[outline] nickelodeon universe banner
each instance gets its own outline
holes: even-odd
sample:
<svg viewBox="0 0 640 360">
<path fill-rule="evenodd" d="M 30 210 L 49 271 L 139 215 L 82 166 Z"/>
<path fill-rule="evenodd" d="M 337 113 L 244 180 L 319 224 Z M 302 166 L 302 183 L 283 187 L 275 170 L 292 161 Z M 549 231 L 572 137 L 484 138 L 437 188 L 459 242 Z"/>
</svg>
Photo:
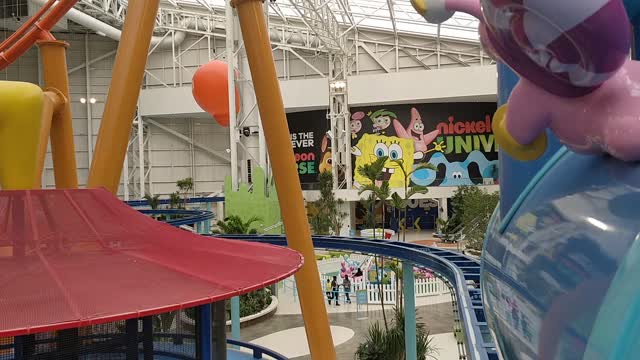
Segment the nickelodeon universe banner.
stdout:
<svg viewBox="0 0 640 360">
<path fill-rule="evenodd" d="M 331 170 L 331 145 L 327 135 L 329 128 L 329 121 L 326 116 L 327 110 L 321 110 L 319 111 L 310 111 L 294 113 L 288 113 L 287 117 L 292 145 L 299 176 L 303 189 L 308 190 L 314 189 L 314 184 L 318 184 L 318 176 L 321 171 Z"/>
<path fill-rule="evenodd" d="M 417 164 L 428 162 L 435 166 L 437 170 L 421 170 L 414 173 L 411 178 L 411 183 L 424 186 L 447 186 L 476 185 L 486 183 L 497 183 L 498 169 L 498 146 L 493 136 L 491 121 L 496 108 L 496 103 L 444 103 L 438 104 L 395 105 L 357 108 L 351 108 L 352 161 L 354 172 L 354 185 L 365 184 L 368 180 L 358 174 L 357 169 L 361 166 L 372 162 L 379 157 L 386 156 L 390 159 L 403 159 L 407 169 L 414 168 Z M 385 179 L 389 180 L 391 187 L 404 187 L 403 173 L 396 170 L 396 164 L 389 161 L 384 171 Z"/>
</svg>

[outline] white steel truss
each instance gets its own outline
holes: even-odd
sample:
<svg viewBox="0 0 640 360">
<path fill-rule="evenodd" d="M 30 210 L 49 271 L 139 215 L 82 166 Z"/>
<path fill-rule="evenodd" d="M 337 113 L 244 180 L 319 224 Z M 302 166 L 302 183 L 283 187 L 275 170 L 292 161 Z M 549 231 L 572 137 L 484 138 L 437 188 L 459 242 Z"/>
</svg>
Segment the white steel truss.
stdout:
<svg viewBox="0 0 640 360">
<path fill-rule="evenodd" d="M 305 64 L 312 76 L 328 78 L 330 87 L 329 112 L 334 181 L 334 189 L 348 189 L 352 188 L 351 147 L 348 101 L 348 76 L 366 71 L 376 71 L 362 66 L 363 57 L 369 58 L 384 72 L 402 71 L 401 58 L 410 58 L 417 68 L 434 69 L 444 66 L 466 66 L 490 64 L 492 60 L 484 53 L 477 39 L 477 21 L 469 16 L 458 14 L 441 26 L 429 24 L 413 10 L 408 0 L 276 0 L 265 3 L 273 51 L 282 51 L 285 68 L 285 80 L 289 78 L 286 69 L 288 59 L 294 59 Z M 268 162 L 259 115 L 256 108 L 252 82 L 246 63 L 241 35 L 237 26 L 229 25 L 237 20 L 230 21 L 224 0 L 164 0 L 157 15 L 156 36 L 174 39 L 185 32 L 197 39 L 186 48 L 171 42 L 173 82 L 166 74 L 161 78 L 148 70 L 145 77 L 156 86 L 172 87 L 184 85 L 182 72 L 194 72 L 182 63 L 182 56 L 203 40 L 209 44 L 209 58 L 232 59 L 241 76 L 230 81 L 237 84 L 242 94 L 241 112 L 230 128 L 231 154 L 230 158 L 235 179 L 247 182 L 251 163 L 262 166 L 268 174 Z M 140 131 L 135 130 L 127 159 L 133 165 L 126 170 L 126 195 L 141 198 L 153 186 L 149 176 L 150 164 L 145 152 L 149 141 L 143 119 L 137 119 Z M 115 27 L 121 27 L 126 13 L 126 0 L 80 0 L 76 8 Z M 223 53 L 211 53 L 211 41 L 226 39 L 231 35 Z M 327 66 L 318 67 L 310 59 L 317 58 L 320 53 Z M 394 61 L 389 61 L 390 54 L 394 54 Z"/>
</svg>

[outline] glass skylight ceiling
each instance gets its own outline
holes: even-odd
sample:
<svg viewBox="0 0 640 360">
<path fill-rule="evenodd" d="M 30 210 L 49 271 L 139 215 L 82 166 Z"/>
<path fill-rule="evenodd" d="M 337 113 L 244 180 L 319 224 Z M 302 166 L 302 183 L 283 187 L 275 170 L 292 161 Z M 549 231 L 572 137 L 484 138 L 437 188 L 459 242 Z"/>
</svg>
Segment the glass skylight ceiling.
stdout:
<svg viewBox="0 0 640 360">
<path fill-rule="evenodd" d="M 326 0 L 319 6 L 328 6 L 332 11 L 337 21 L 348 28 L 354 25 L 360 28 L 382 29 L 402 33 L 437 35 L 438 27 L 429 23 L 416 13 L 408 0 Z M 442 24 L 440 31 L 441 37 L 478 41 L 478 21 L 474 18 L 465 14 L 457 13 L 453 18 Z M 270 5 L 270 14 L 285 18 L 300 18 L 300 14 L 289 0 L 278 0 Z M 186 3 L 199 5 L 208 8 L 212 7 L 223 8 L 225 4 L 224 0 L 164 0 L 168 3 Z"/>
</svg>

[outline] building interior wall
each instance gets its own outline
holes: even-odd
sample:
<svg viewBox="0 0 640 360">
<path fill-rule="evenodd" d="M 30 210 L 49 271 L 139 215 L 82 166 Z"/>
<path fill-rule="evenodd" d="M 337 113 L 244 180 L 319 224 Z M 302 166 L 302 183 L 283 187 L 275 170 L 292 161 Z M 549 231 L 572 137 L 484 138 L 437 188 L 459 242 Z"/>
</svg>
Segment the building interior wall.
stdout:
<svg viewBox="0 0 640 360">
<path fill-rule="evenodd" d="M 81 187 L 86 183 L 90 162 L 90 156 L 96 140 L 109 86 L 117 42 L 95 34 L 65 32 L 54 34 L 57 38 L 68 42 L 68 68 L 74 70 L 69 74 L 77 163 Z M 393 36 L 373 32 L 361 31 L 357 39 L 350 38 L 349 72 L 355 74 L 376 74 L 391 71 L 414 71 L 452 66 L 471 66 L 483 64 L 484 59 L 478 45 L 449 42 L 446 56 L 435 54 L 436 43 L 434 39 L 406 36 L 401 39 L 402 44 L 413 46 L 413 50 L 398 50 L 393 41 Z M 147 193 L 166 195 L 176 190 L 175 183 L 178 179 L 193 177 L 195 185 L 194 192 L 198 194 L 216 193 L 223 190 L 225 176 L 230 173 L 230 165 L 224 161 L 174 135 L 152 125 L 145 126 L 148 162 L 147 166 L 148 176 Z M 156 49 L 150 55 L 143 84 L 143 88 L 182 86 L 190 86 L 192 77 L 199 65 L 216 58 L 224 59 L 225 39 L 191 34 L 179 45 Z M 305 79 L 326 76 L 329 68 L 328 55 L 311 49 L 289 48 L 274 48 L 274 57 L 280 79 Z M 226 152 L 230 142 L 228 129 L 220 126 L 211 118 L 198 116 L 191 118 L 180 117 L 152 119 L 164 126 L 218 152 Z M 5 70 L 0 72 L 0 79 L 26 81 L 39 84 L 40 79 L 38 51 L 34 48 Z M 248 174 L 247 160 L 257 160 L 257 136 L 253 135 L 241 139 L 249 154 L 241 156 L 240 163 L 246 178 Z M 49 189 L 54 186 L 51 158 L 47 156 L 43 185 Z M 95 97 L 96 103 L 81 103 L 80 98 Z M 87 59 L 103 59 L 91 62 L 88 73 L 83 66 Z M 134 161 L 129 161 L 129 174 L 136 172 Z M 11 31 L 1 31 L 0 40 L 9 35 Z M 479 54 L 475 58 L 470 54 L 475 51 Z M 90 112 L 91 123 L 87 120 Z M 119 194 L 123 195 L 122 185 Z"/>
</svg>

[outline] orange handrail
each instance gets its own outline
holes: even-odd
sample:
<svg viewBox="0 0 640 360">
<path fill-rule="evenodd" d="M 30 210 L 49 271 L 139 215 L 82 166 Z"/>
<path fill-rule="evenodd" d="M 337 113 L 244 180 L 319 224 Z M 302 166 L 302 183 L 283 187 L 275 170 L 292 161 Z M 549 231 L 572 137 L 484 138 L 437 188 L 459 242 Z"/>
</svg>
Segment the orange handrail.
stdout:
<svg viewBox="0 0 640 360">
<path fill-rule="evenodd" d="M 27 34 L 18 40 L 5 51 L 0 52 L 0 70 L 3 70 L 15 61 L 35 44 L 39 40 L 55 40 L 49 31 L 76 3 L 79 0 L 60 0 L 53 9 L 50 10 L 43 19 L 35 23 L 34 27 L 29 30 Z"/>
<path fill-rule="evenodd" d="M 16 40 L 25 34 L 33 25 L 37 21 L 56 3 L 56 0 L 49 0 L 46 4 L 23 25 L 0 44 L 0 52 L 4 51 L 8 47 L 13 44 Z"/>
</svg>

